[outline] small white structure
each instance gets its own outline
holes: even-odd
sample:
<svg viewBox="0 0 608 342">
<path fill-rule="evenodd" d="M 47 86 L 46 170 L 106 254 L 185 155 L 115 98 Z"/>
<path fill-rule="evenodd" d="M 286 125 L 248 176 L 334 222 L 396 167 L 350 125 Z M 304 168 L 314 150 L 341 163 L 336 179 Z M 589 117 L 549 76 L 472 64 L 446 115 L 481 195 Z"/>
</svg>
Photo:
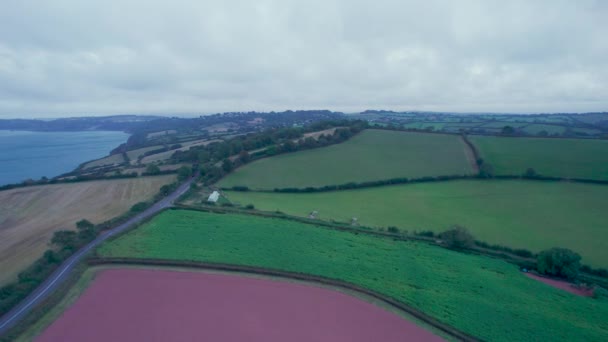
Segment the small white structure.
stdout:
<svg viewBox="0 0 608 342">
<path fill-rule="evenodd" d="M 206 201 L 216 203 L 218 200 L 220 196 L 220 193 L 217 191 L 213 191 L 208 198 L 208 200 Z"/>
</svg>

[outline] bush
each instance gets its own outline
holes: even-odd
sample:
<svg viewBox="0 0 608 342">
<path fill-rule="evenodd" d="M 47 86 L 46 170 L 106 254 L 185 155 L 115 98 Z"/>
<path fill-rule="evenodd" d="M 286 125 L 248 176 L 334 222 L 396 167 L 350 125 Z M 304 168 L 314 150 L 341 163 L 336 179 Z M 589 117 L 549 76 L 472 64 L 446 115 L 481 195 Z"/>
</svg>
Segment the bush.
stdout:
<svg viewBox="0 0 608 342">
<path fill-rule="evenodd" d="M 439 236 L 448 247 L 456 249 L 470 248 L 474 245 L 475 241 L 472 235 L 465 227 L 457 225 L 453 225 L 448 231 L 442 232 Z"/>
<path fill-rule="evenodd" d="M 179 168 L 177 172 L 179 181 L 182 181 L 188 178 L 192 175 L 192 171 L 191 167 L 187 166 L 183 166 Z"/>
<path fill-rule="evenodd" d="M 494 168 L 491 164 L 487 163 L 484 162 L 483 164 L 479 166 L 479 172 L 478 176 L 481 178 L 492 178 L 494 175 Z"/>
<path fill-rule="evenodd" d="M 54 233 L 51 240 L 51 244 L 56 246 L 61 249 L 66 250 L 76 250 L 78 247 L 78 236 L 77 232 L 69 230 L 59 230 Z"/>
<path fill-rule="evenodd" d="M 604 269 L 597 269 L 592 271 L 595 275 L 606 278 L 607 276 L 608 278 L 608 270 Z"/>
<path fill-rule="evenodd" d="M 532 168 L 527 168 L 527 169 L 523 175 L 524 178 L 534 178 L 538 176 L 537 172 Z"/>
<path fill-rule="evenodd" d="M 245 206 L 245 210 L 246 209 L 252 210 L 256 208 L 254 206 L 253 204 L 249 204 Z"/>
<path fill-rule="evenodd" d="M 602 277 L 604 278 L 608 278 L 608 270 L 600 268 L 596 269 L 594 269 L 587 265 L 582 265 L 580 269 L 580 271 L 596 276 Z"/>
<path fill-rule="evenodd" d="M 130 208 L 130 212 L 135 213 L 143 212 L 148 207 L 148 203 L 146 202 L 139 202 L 135 204 Z"/>
<path fill-rule="evenodd" d="M 85 219 L 82 219 L 76 223 L 76 226 L 78 230 L 83 230 L 94 229 L 95 227 L 95 225 L 89 221 Z"/>
<path fill-rule="evenodd" d="M 387 228 L 388 232 L 393 233 L 399 233 L 399 229 L 397 227 L 391 226 Z"/>
<path fill-rule="evenodd" d="M 537 259 L 537 269 L 539 273 L 549 275 L 566 278 L 571 280 L 577 278 L 579 273 L 581 256 L 577 253 L 565 248 L 553 248 L 551 249 L 540 252 Z"/>
<path fill-rule="evenodd" d="M 593 297 L 596 298 L 608 298 L 608 290 L 605 289 L 605 288 L 598 286 L 596 286 L 593 292 Z"/>
<path fill-rule="evenodd" d="M 535 257 L 534 253 L 528 250 L 524 249 L 513 249 L 509 247 L 496 244 L 491 245 L 485 242 L 476 240 L 474 243 L 478 246 L 483 248 L 507 252 L 518 256 L 526 258 L 530 258 Z"/>
<path fill-rule="evenodd" d="M 515 249 L 514 251 L 513 249 L 513 254 L 523 257 L 528 258 L 534 257 L 534 253 L 528 250 L 524 249 Z"/>
<path fill-rule="evenodd" d="M 419 236 L 430 237 L 435 237 L 435 235 L 433 231 L 420 231 L 422 232 L 414 233 Z"/>
<path fill-rule="evenodd" d="M 491 246 L 487 243 L 483 241 L 480 241 L 476 240 L 475 243 L 478 246 L 484 248 L 490 248 Z"/>
<path fill-rule="evenodd" d="M 155 164 L 151 164 L 149 165 L 148 165 L 145 171 L 146 174 L 151 175 L 156 175 L 160 173 L 161 172 L 160 168 L 156 165 Z"/>
</svg>

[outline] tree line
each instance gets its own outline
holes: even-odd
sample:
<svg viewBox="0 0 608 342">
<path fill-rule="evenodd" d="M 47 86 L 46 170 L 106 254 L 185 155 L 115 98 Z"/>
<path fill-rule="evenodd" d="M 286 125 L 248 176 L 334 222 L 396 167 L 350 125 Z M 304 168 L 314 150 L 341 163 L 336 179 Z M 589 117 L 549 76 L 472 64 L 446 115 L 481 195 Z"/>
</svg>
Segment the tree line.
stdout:
<svg viewBox="0 0 608 342">
<path fill-rule="evenodd" d="M 177 151 L 170 157 L 173 163 L 189 162 L 199 166 L 201 176 L 200 180 L 206 184 L 210 184 L 215 182 L 238 167 L 258 159 L 275 155 L 326 146 L 343 142 L 367 127 L 367 121 L 355 120 L 333 120 L 317 122 L 305 127 L 272 128 L 259 132 L 238 136 L 226 141 L 212 143 L 205 146 L 195 146 L 186 151 Z M 311 137 L 304 138 L 304 134 L 328 129 L 336 128 L 333 134 L 323 134 L 316 139 Z"/>
<path fill-rule="evenodd" d="M 597 276 L 604 278 L 608 277 L 608 270 L 600 268 L 594 269 L 586 265 L 581 264 L 581 255 L 567 248 L 555 247 L 536 253 L 523 249 L 512 249 L 508 247 L 500 245 L 492 245 L 476 240 L 470 232 L 463 226 L 455 225 L 442 233 L 436 234 L 431 231 L 422 232 L 417 234 L 423 236 L 439 238 L 446 247 L 457 250 L 463 250 L 472 249 L 476 246 L 488 249 L 506 252 L 512 254 L 525 258 L 533 258 L 537 261 L 529 266 L 535 268 L 539 274 L 561 278 L 573 281 L 577 280 L 581 272 Z M 397 228 L 393 227 L 389 227 L 389 231 L 393 228 L 393 232 L 398 232 Z"/>
</svg>

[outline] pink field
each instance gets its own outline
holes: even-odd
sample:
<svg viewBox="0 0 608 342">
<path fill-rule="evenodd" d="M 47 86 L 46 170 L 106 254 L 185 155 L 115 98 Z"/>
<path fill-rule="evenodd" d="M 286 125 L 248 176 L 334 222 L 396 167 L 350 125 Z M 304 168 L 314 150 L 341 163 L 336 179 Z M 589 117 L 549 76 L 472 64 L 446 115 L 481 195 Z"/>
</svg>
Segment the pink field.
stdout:
<svg viewBox="0 0 608 342">
<path fill-rule="evenodd" d="M 91 285 L 73 305 L 39 337 L 39 341 L 288 341 L 329 341 L 333 342 L 380 341 L 441 341 L 441 338 L 395 314 L 367 302 L 332 290 L 292 283 L 231 275 L 136 269 L 111 269 L 101 271 Z"/>
<path fill-rule="evenodd" d="M 584 296 L 593 296 L 593 290 L 591 289 L 587 290 L 574 287 L 571 283 L 564 281 L 549 278 L 530 273 L 524 273 L 529 277 L 536 280 L 540 281 L 546 284 L 566 291 L 577 295 Z"/>
</svg>

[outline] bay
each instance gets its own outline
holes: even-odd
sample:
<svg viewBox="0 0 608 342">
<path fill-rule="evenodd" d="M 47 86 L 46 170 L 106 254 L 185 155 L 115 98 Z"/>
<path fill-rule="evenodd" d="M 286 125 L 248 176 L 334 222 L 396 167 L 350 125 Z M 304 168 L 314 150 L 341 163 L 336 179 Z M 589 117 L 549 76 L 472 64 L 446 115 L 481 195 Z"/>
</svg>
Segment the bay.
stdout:
<svg viewBox="0 0 608 342">
<path fill-rule="evenodd" d="M 107 131 L 63 132 L 0 131 L 0 185 L 19 183 L 30 178 L 36 180 L 44 176 L 50 178 L 73 170 L 84 162 L 106 156 L 113 149 L 128 139 L 129 135 L 123 132 Z"/>
</svg>

